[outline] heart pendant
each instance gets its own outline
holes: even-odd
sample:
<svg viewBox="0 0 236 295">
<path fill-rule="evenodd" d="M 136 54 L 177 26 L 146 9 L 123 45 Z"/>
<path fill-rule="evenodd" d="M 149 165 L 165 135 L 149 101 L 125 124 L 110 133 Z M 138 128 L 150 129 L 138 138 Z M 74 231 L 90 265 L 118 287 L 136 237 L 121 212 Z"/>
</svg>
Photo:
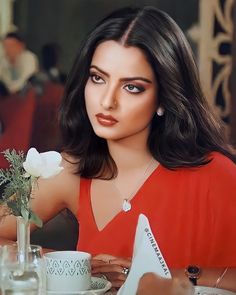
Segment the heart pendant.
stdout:
<svg viewBox="0 0 236 295">
<path fill-rule="evenodd" d="M 124 212 L 127 212 L 131 210 L 131 204 L 126 198 L 123 202 L 122 208 Z"/>
</svg>

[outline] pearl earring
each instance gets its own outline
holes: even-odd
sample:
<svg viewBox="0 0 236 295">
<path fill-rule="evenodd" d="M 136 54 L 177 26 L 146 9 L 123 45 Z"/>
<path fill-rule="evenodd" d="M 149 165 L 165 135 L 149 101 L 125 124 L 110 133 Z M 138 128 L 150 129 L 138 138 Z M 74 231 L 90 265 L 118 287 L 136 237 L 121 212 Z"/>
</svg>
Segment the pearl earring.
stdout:
<svg viewBox="0 0 236 295">
<path fill-rule="evenodd" d="M 161 107 L 159 107 L 156 112 L 158 116 L 163 116 L 164 114 L 164 109 Z"/>
</svg>

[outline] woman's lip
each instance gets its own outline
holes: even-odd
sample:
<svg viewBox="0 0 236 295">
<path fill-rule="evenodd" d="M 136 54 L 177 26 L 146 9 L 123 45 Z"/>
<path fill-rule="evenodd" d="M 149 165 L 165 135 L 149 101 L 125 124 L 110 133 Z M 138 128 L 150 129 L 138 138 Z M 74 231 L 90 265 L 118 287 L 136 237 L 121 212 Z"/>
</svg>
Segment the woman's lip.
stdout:
<svg viewBox="0 0 236 295">
<path fill-rule="evenodd" d="M 97 114 L 96 115 L 97 120 L 101 125 L 106 126 L 111 126 L 117 123 L 118 121 L 113 117 L 109 115 L 105 115 L 101 113 Z"/>
</svg>

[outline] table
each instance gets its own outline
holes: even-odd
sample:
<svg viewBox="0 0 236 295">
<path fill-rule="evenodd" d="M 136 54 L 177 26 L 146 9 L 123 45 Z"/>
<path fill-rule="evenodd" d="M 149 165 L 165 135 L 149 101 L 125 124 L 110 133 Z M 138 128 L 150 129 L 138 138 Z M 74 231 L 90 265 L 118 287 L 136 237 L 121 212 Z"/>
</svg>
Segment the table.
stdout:
<svg viewBox="0 0 236 295">
<path fill-rule="evenodd" d="M 0 238 L 0 245 L 9 245 L 14 244 L 17 242 L 8 239 L 2 238 Z M 108 291 L 104 294 L 109 295 L 114 295 L 118 292 L 114 291 Z M 43 248 L 43 253 L 45 253 L 50 252 L 55 250 L 51 249 Z M 0 290 L 0 295 L 1 295 L 1 291 Z"/>
</svg>

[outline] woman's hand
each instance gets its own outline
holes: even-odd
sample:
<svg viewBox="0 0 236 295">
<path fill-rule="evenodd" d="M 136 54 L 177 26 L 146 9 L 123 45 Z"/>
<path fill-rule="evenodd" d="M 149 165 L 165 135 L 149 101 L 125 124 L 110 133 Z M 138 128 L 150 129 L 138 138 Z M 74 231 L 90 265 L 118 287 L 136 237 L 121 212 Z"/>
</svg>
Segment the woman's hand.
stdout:
<svg viewBox="0 0 236 295">
<path fill-rule="evenodd" d="M 131 264 L 131 259 L 127 258 L 120 258 L 105 254 L 101 254 L 93 257 L 91 262 L 92 268 L 92 275 L 100 277 L 104 276 L 108 279 L 107 280 L 111 282 L 113 287 L 116 288 L 120 288 L 121 286 L 125 281 L 127 277 Z"/>
<path fill-rule="evenodd" d="M 162 294 L 169 295 L 192 295 L 194 294 L 194 290 L 193 286 L 190 282 L 186 281 L 182 281 L 178 279 L 169 279 L 163 278 L 158 276 L 153 273 L 145 273 L 141 279 L 140 278 L 138 289 L 136 295 L 164 295 Z"/>
</svg>

